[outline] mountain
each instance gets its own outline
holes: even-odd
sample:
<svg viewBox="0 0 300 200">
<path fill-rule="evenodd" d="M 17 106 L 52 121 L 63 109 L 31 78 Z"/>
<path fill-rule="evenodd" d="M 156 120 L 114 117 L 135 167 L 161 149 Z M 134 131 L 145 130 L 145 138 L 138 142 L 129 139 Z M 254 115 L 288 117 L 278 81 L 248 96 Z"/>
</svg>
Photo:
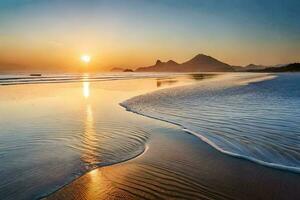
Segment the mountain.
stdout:
<svg viewBox="0 0 300 200">
<path fill-rule="evenodd" d="M 163 62 L 159 60 L 157 60 L 156 64 L 151 66 L 138 68 L 136 71 L 139 72 L 227 72 L 234 71 L 233 67 L 214 58 L 203 54 L 199 54 L 190 60 L 185 62 L 181 64 L 179 64 L 172 60 L 170 60 L 167 62 Z"/>
<path fill-rule="evenodd" d="M 157 60 L 155 65 L 150 66 L 146 67 L 142 67 L 137 69 L 136 71 L 139 72 L 163 72 L 178 71 L 179 69 L 180 64 L 179 64 L 172 60 L 170 60 L 167 62 L 163 62 L 159 60 Z"/>
<path fill-rule="evenodd" d="M 109 71 L 114 72 L 123 72 L 124 70 L 125 69 L 118 67 L 114 67 L 116 68 L 113 68 Z"/>
<path fill-rule="evenodd" d="M 259 70 L 267 68 L 269 66 L 258 65 L 254 64 L 250 64 L 244 67 L 238 66 L 233 66 L 235 70 L 235 71 L 240 72 L 245 72 L 251 70 Z"/>
<path fill-rule="evenodd" d="M 184 69 L 182 70 L 187 71 L 206 72 L 216 72 L 220 71 L 224 72 L 229 71 L 234 71 L 233 67 L 214 58 L 203 54 L 199 54 L 190 60 L 186 62 L 181 64 Z"/>
<path fill-rule="evenodd" d="M 293 64 L 289 64 L 281 67 L 271 67 L 259 70 L 250 70 L 248 71 L 255 72 L 300 72 L 300 63 L 291 63 Z"/>
<path fill-rule="evenodd" d="M 288 65 L 290 64 L 279 64 L 270 66 L 262 65 L 250 64 L 244 67 L 238 67 L 234 69 L 238 72 L 256 71 L 262 70 L 266 69 L 271 68 L 276 68 L 283 67 Z"/>
<path fill-rule="evenodd" d="M 124 69 L 123 72 L 135 72 L 131 69 Z"/>
</svg>

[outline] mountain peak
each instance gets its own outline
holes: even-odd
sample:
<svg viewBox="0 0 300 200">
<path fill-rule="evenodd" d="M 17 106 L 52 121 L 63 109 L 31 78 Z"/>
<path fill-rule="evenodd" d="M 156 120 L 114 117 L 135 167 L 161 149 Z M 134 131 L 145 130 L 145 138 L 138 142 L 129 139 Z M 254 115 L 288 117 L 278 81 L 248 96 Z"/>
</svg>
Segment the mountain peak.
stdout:
<svg viewBox="0 0 300 200">
<path fill-rule="evenodd" d="M 156 65 L 158 65 L 162 64 L 162 61 L 161 60 L 157 60 L 156 63 Z"/>
<path fill-rule="evenodd" d="M 178 63 L 172 60 L 170 60 L 166 62 L 168 63 L 166 64 L 173 64 L 177 65 Z"/>
<path fill-rule="evenodd" d="M 201 60 L 199 59 L 204 60 L 216 60 L 210 56 L 203 54 L 199 54 L 197 55 L 193 58 L 190 60 Z"/>
<path fill-rule="evenodd" d="M 199 54 L 198 54 L 194 57 L 209 57 L 209 56 L 201 53 Z"/>
</svg>

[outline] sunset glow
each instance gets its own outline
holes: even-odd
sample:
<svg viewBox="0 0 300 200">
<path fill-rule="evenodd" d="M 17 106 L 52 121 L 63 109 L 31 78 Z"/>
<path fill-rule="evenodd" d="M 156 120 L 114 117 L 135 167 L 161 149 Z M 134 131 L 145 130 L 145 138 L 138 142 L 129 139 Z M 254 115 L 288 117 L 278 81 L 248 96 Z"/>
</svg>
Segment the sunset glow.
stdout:
<svg viewBox="0 0 300 200">
<path fill-rule="evenodd" d="M 16 1 L 4 0 L 0 2 L 0 70 L 21 70 L 25 69 L 78 71 L 84 63 L 89 65 L 89 71 L 108 71 L 113 67 L 124 67 L 132 69 L 153 65 L 156 60 L 167 61 L 171 59 L 177 62 L 183 62 L 200 53 L 213 56 L 226 63 L 236 66 L 244 66 L 251 64 L 271 65 L 298 62 L 300 49 L 299 41 L 299 1 L 263 1 L 253 0 L 237 1 L 193 0 L 176 2 L 169 0 L 153 2 L 136 0 L 130 1 L 105 1 L 101 0 L 88 3 L 82 0 L 75 1 L 38 1 L 40 2 L 21 0 Z M 244 28 L 246 23 L 248 28 Z"/>
</svg>

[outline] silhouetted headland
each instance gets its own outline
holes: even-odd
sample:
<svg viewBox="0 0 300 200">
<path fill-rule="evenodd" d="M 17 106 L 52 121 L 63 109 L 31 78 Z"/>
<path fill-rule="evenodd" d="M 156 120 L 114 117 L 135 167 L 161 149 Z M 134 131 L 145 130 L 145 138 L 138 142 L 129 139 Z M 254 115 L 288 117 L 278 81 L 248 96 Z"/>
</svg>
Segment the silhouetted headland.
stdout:
<svg viewBox="0 0 300 200">
<path fill-rule="evenodd" d="M 270 67 L 263 69 L 258 69 L 248 70 L 248 72 L 300 72 L 300 63 L 291 63 L 293 64 L 289 64 L 285 66 L 279 67 Z"/>
<path fill-rule="evenodd" d="M 168 62 L 163 62 L 159 60 L 157 60 L 155 65 L 150 66 L 146 67 L 141 67 L 135 70 L 138 72 L 233 72 L 234 68 L 233 67 L 210 56 L 208 56 L 203 54 L 199 54 L 193 58 L 192 59 L 180 64 L 172 60 L 166 61 Z"/>
<path fill-rule="evenodd" d="M 123 72 L 124 70 L 124 69 L 119 67 L 115 67 L 110 70 L 112 72 Z"/>
<path fill-rule="evenodd" d="M 262 65 L 250 64 L 244 67 L 238 66 L 234 66 L 235 71 L 240 72 L 245 72 L 251 70 L 260 70 L 270 67 L 268 66 Z"/>
<path fill-rule="evenodd" d="M 123 70 L 123 72 L 133 72 L 133 70 L 131 69 L 127 69 Z"/>
</svg>

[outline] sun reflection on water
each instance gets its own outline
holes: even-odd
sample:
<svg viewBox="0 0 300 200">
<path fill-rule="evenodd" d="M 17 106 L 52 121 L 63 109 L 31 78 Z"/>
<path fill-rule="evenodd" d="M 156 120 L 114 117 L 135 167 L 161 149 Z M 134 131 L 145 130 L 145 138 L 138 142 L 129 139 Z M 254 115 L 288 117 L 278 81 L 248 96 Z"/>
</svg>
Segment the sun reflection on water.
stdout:
<svg viewBox="0 0 300 200">
<path fill-rule="evenodd" d="M 94 120 L 92 106 L 90 102 L 85 102 L 85 112 L 84 129 L 82 137 L 83 151 L 81 158 L 82 161 L 87 164 L 93 164 L 91 165 L 98 163 L 99 161 L 97 157 L 97 148 L 98 140 L 96 136 L 96 131 L 94 125 Z M 88 75 L 87 74 L 84 78 L 84 82 L 82 83 L 82 87 L 83 97 L 87 99 L 90 97 L 90 84 L 87 79 L 88 79 Z"/>
<path fill-rule="evenodd" d="M 81 157 L 81 160 L 86 163 L 89 164 L 95 164 L 99 162 L 98 158 L 97 157 L 97 150 L 98 140 L 96 136 L 96 131 L 94 125 L 94 121 L 92 108 L 90 104 L 87 104 L 86 107 L 86 113 L 85 124 L 83 134 L 82 145 L 83 143 L 83 153 Z"/>
<path fill-rule="evenodd" d="M 86 99 L 87 98 L 90 96 L 90 83 L 88 82 L 83 82 L 83 95 Z"/>
</svg>

